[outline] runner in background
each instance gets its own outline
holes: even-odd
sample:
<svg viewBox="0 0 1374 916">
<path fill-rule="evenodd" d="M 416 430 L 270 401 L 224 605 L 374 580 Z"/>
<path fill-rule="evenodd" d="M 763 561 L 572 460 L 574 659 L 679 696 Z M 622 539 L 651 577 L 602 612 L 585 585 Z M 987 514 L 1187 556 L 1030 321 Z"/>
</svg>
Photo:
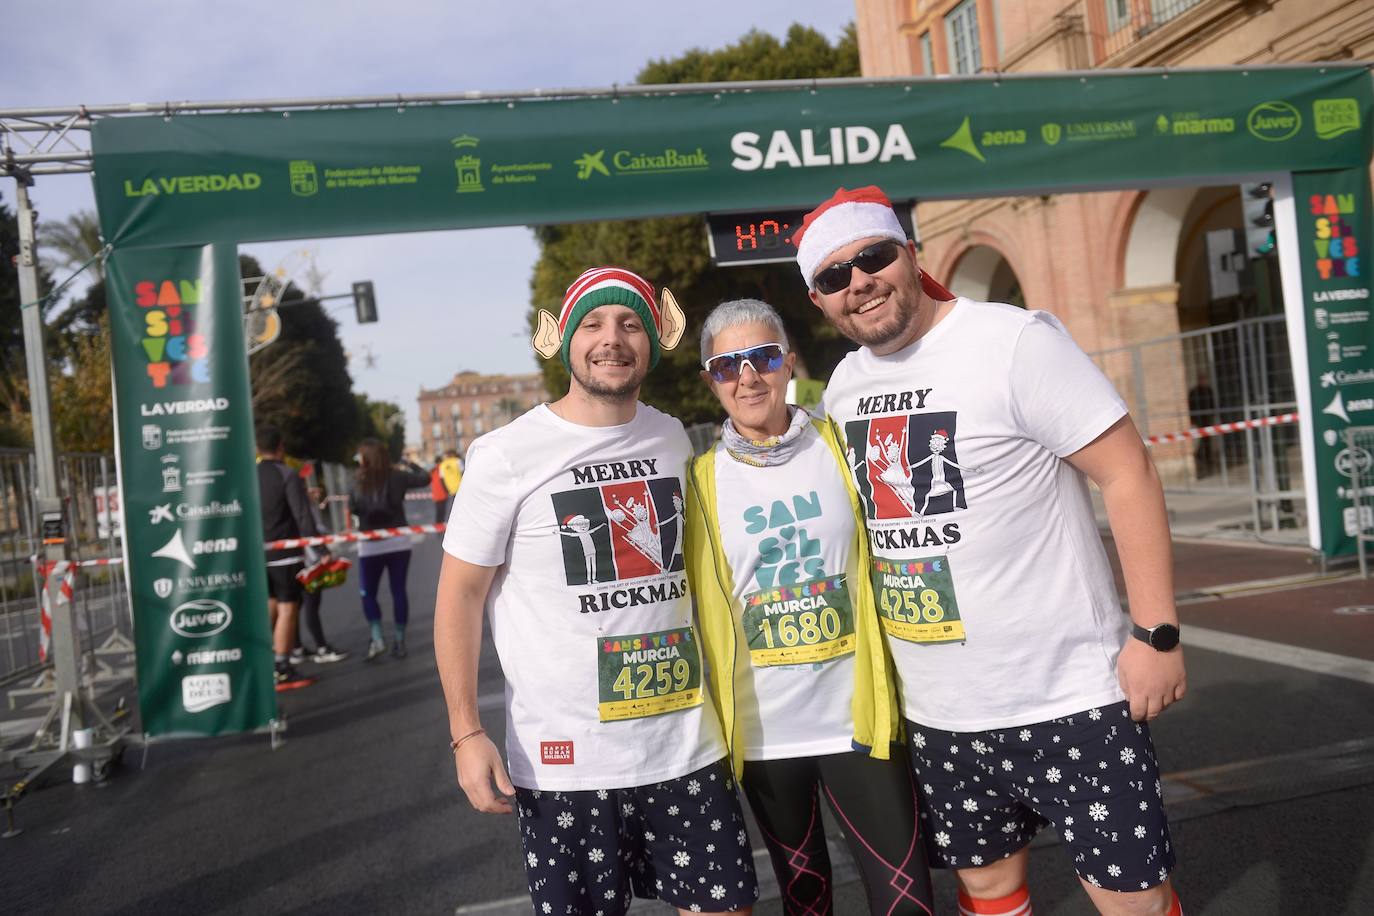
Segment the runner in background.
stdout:
<svg viewBox="0 0 1374 916">
<path fill-rule="evenodd" d="M 857 489 L 865 504 L 877 606 L 897 667 L 931 864 L 957 870 L 961 913 L 1029 915 L 1028 845 L 1041 827 L 1053 823 L 1095 908 L 1106 914 L 1181 913 L 1169 876 L 1175 863 L 1153 745 L 1146 722 L 1185 694 L 1185 675 L 1174 598 L 1169 530 L 1160 480 L 1118 393 L 1050 313 L 956 298 L 925 278 L 891 204 L 877 187 L 840 191 L 807 215 L 799 232 L 797 260 L 813 302 L 842 334 L 861 344 L 834 371 L 823 402 L 845 438 Z M 1124 574 L 1131 616 L 1123 614 L 1087 490 L 1088 478 L 1100 488 Z"/>
<path fill-rule="evenodd" d="M 436 455 L 430 473 L 430 481 L 431 497 L 434 503 L 434 523 L 439 524 L 446 521 L 449 505 L 449 492 L 442 476 L 442 456 Z"/>
<path fill-rule="evenodd" d="M 411 555 L 410 535 L 399 535 L 377 540 L 359 541 L 358 546 L 360 591 L 363 609 L 371 631 L 367 660 L 372 660 L 386 652 L 380 605 L 377 596 L 383 573 L 387 574 L 393 612 L 392 656 L 399 659 L 408 655 L 405 636 L 408 619 L 408 597 L 406 582 Z M 405 494 L 408 489 L 424 487 L 430 483 L 429 474 L 413 463 L 393 466 L 387 447 L 378 439 L 368 438 L 358 447 L 359 465 L 349 496 L 350 512 L 356 517 L 360 530 L 408 526 L 405 512 Z"/>
<path fill-rule="evenodd" d="M 905 746 L 900 742 L 898 705 L 890 658 L 874 606 L 862 513 L 835 429 L 784 400 L 795 360 L 780 318 L 772 307 L 758 300 L 736 300 L 719 305 L 706 319 L 701 335 L 702 376 L 728 414 L 716 447 L 694 460 L 688 494 L 687 562 L 711 672 L 711 688 L 737 775 L 764 836 L 788 916 L 810 916 L 832 912 L 832 872 L 819 802 L 822 790 L 843 830 L 867 891 L 870 914 L 931 914 L 932 892 L 924 850 L 919 840 L 916 792 Z"/>
<path fill-rule="evenodd" d="M 284 463 L 285 451 L 283 435 L 277 427 L 265 423 L 256 430 L 257 465 L 264 538 L 266 542 L 289 538 L 312 537 L 319 533 L 315 527 L 303 481 L 293 469 Z M 298 641 L 297 614 L 303 590 L 294 575 L 303 568 L 304 556 L 300 548 L 267 551 L 265 556 L 268 585 L 268 611 L 272 626 L 276 686 L 279 691 L 308 686 L 314 680 L 300 676 L 290 662 L 290 653 Z"/>
<path fill-rule="evenodd" d="M 660 899 L 683 912 L 749 912 L 757 892 L 748 835 L 705 678 L 680 545 L 682 495 L 691 447 L 681 423 L 637 401 L 641 383 L 664 349 L 675 347 L 684 327 L 682 314 L 665 290 L 661 308 L 649 283 L 627 270 L 603 268 L 585 272 L 569 288 L 558 317 L 542 311 L 534 347 L 546 359 L 559 352 L 572 377 L 567 395 L 479 438 L 468 451 L 467 481 L 458 494 L 445 536 L 434 623 L 436 657 L 447 703 L 457 779 L 475 810 L 518 814 L 529 889 L 536 913 L 621 916 L 635 896 Z M 506 741 L 510 772 L 478 719 L 477 684 L 484 607 L 507 684 Z"/>
<path fill-rule="evenodd" d="M 443 518 L 446 519 L 451 511 L 453 502 L 462 480 L 462 464 L 456 450 L 448 450 L 439 466 L 440 473 L 447 495 Z"/>
<path fill-rule="evenodd" d="M 302 616 L 305 627 L 311 635 L 315 648 L 311 650 L 305 650 L 298 637 L 297 647 L 302 659 L 320 663 L 335 663 L 349 658 L 350 652 L 332 647 L 325 638 L 320 612 L 325 588 L 311 589 L 303 589 Z M 330 526 L 326 523 L 323 513 L 327 506 L 323 489 L 318 486 L 308 486 L 307 491 L 309 510 L 317 532 L 321 534 L 331 533 Z M 305 551 L 307 564 L 312 564 L 329 556 L 329 551 L 306 547 Z"/>
</svg>

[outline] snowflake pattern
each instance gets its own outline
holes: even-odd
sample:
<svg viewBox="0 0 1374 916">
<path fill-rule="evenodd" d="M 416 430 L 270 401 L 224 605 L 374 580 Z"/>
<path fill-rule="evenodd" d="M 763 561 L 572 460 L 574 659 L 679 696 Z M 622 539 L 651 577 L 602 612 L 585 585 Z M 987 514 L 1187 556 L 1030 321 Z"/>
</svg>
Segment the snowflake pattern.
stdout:
<svg viewBox="0 0 1374 916">
<path fill-rule="evenodd" d="M 926 726 L 911 729 L 908 744 L 922 799 L 921 822 L 929 824 L 933 865 L 958 869 L 996 861 L 1028 843 L 1046 820 L 1055 827 L 1083 880 L 1119 892 L 1151 887 L 1165 879 L 1176 862 L 1161 804 L 1162 790 L 1148 729 L 1131 722 L 1125 702 L 1043 722 L 982 731 L 952 732 Z"/>
<path fill-rule="evenodd" d="M 517 804 L 527 867 L 528 886 L 536 913 L 603 913 L 628 909 L 633 895 L 656 889 L 659 897 L 693 912 L 737 909 L 752 902 L 758 895 L 753 860 L 733 779 L 728 777 L 728 761 L 721 761 L 687 777 L 637 788 L 557 792 L 517 789 Z M 659 856 L 669 855 L 674 871 L 655 875 L 652 865 L 655 846 Z M 718 848 L 721 831 L 736 831 L 738 845 Z M 694 829 L 681 813 L 700 823 Z M 632 841 L 637 833 L 643 843 Z"/>
</svg>

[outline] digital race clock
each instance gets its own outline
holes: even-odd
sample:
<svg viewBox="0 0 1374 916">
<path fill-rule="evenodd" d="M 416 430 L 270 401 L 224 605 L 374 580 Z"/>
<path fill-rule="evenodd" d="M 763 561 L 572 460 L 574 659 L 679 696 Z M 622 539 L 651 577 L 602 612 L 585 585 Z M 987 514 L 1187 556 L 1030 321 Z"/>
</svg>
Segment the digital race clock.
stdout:
<svg viewBox="0 0 1374 916">
<path fill-rule="evenodd" d="M 791 262 L 796 258 L 796 247 L 791 237 L 801 226 L 808 209 L 780 210 L 709 214 L 706 218 L 710 255 L 717 266 L 729 266 Z M 911 203 L 898 202 L 893 205 L 899 220 L 909 238 L 915 238 Z"/>
</svg>

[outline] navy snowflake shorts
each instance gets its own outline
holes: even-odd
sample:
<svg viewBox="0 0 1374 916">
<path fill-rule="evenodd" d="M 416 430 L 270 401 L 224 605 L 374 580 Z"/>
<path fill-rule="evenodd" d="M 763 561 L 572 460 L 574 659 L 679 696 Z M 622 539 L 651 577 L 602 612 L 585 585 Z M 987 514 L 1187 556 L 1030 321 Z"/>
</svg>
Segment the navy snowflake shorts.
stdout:
<svg viewBox="0 0 1374 916">
<path fill-rule="evenodd" d="M 677 779 L 625 789 L 564 791 L 515 789 L 529 890 L 536 914 L 564 916 L 619 916 L 628 910 L 632 896 L 663 901 L 694 912 L 724 912 L 751 905 L 758 895 L 751 845 L 728 760 L 722 760 Z"/>
<path fill-rule="evenodd" d="M 1079 877 L 1091 884 L 1116 891 L 1140 891 L 1162 883 L 1176 864 L 1164 808 L 1158 766 L 1147 725 L 1132 721 L 1126 701 L 1037 724 L 972 732 L 949 732 L 908 722 L 912 761 L 917 778 L 930 865 L 935 867 L 964 868 L 981 866 L 1009 856 L 1029 843 L 1040 828 L 1052 823 L 1071 854 Z"/>
</svg>

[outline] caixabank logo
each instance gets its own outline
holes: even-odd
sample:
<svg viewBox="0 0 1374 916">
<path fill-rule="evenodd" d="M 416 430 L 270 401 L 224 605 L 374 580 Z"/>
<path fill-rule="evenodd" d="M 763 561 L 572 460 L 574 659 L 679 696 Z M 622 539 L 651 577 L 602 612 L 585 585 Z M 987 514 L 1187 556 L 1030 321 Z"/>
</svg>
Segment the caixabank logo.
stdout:
<svg viewBox="0 0 1374 916">
<path fill-rule="evenodd" d="M 156 389 L 209 381 L 208 344 L 203 334 L 197 332 L 193 308 L 202 302 L 203 284 L 201 280 L 150 280 L 136 281 L 133 289 L 135 305 L 141 310 L 143 326 L 140 344 L 147 361 L 146 373 Z"/>
<path fill-rule="evenodd" d="M 681 572 L 685 566 L 682 551 L 683 520 L 681 483 L 676 477 L 604 485 L 553 493 L 551 497 L 561 543 L 566 583 L 570 586 L 609 585 L 627 580 L 663 576 Z M 653 594 L 654 601 L 679 596 L 665 593 L 662 598 Z M 588 606 L 584 610 L 601 609 Z"/>
</svg>

